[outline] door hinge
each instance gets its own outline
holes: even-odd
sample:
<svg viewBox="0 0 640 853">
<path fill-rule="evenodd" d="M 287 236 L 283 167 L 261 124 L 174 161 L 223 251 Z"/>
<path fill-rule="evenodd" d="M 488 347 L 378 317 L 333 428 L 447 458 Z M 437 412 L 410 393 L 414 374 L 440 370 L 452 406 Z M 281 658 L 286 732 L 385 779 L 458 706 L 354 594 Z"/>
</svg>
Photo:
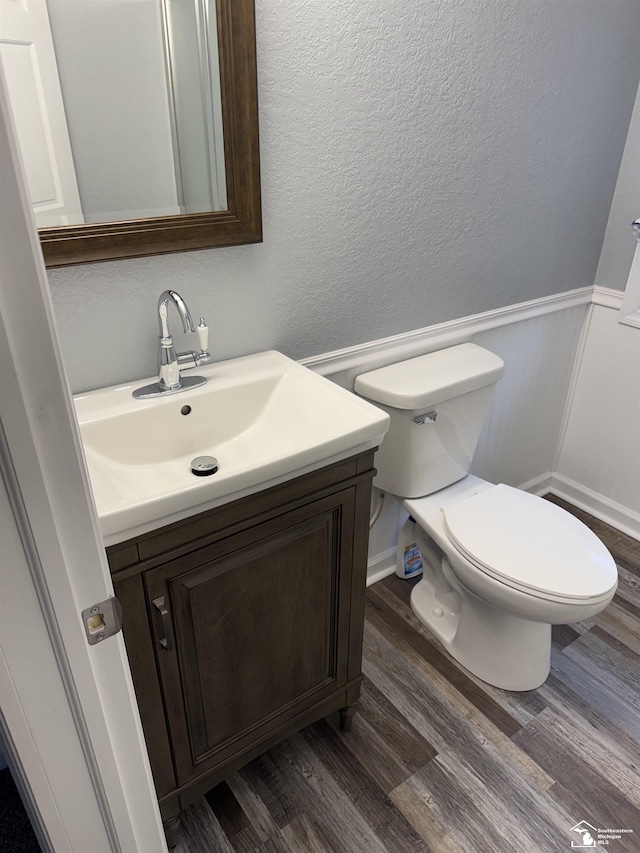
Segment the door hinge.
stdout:
<svg viewBox="0 0 640 853">
<path fill-rule="evenodd" d="M 119 632 L 122 628 L 122 609 L 119 600 L 114 596 L 83 610 L 82 619 L 89 644 L 94 645 Z"/>
</svg>

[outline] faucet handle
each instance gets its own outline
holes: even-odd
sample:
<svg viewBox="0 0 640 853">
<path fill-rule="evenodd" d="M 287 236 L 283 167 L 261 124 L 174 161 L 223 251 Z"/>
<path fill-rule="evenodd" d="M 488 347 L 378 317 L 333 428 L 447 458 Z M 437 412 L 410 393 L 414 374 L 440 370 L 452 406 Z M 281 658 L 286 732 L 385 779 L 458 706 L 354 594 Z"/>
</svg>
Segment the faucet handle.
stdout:
<svg viewBox="0 0 640 853">
<path fill-rule="evenodd" d="M 199 340 L 200 348 L 202 352 L 208 352 L 208 345 L 209 329 L 205 321 L 204 317 L 201 317 L 197 329 L 198 336 Z"/>
<path fill-rule="evenodd" d="M 168 326 L 168 311 L 167 304 L 168 303 L 164 302 L 159 305 L 159 317 L 161 333 L 161 338 L 169 341 L 170 337 Z"/>
</svg>

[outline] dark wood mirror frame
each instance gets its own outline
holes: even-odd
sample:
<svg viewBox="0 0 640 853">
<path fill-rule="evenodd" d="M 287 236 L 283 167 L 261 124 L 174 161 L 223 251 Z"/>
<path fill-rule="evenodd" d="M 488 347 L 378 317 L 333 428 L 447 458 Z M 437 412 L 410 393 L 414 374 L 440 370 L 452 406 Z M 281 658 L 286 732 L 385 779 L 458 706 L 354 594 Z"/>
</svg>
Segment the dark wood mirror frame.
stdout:
<svg viewBox="0 0 640 853">
<path fill-rule="evenodd" d="M 262 234 L 256 66 L 254 0 L 216 0 L 219 50 L 225 162 L 228 209 L 223 211 L 41 229 L 39 233 L 46 267 L 55 267 L 99 261 L 261 242 Z"/>
</svg>

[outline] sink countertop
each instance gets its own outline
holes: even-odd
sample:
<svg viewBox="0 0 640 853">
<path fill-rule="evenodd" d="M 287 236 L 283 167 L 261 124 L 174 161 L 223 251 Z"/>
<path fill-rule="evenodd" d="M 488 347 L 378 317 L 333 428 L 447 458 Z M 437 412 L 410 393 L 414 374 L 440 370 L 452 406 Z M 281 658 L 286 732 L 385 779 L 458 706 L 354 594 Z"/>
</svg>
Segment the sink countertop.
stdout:
<svg viewBox="0 0 640 853">
<path fill-rule="evenodd" d="M 145 400 L 133 400 L 132 390 L 153 380 L 142 380 L 78 395 L 74 399 L 88 470 L 105 545 L 112 545 L 347 458 L 379 445 L 389 426 L 388 414 L 280 353 L 271 351 L 199 367 L 190 373 L 206 376 L 208 383 L 193 390 Z M 190 460 L 205 453 L 217 457 L 219 470 L 208 478 L 191 474 Z"/>
</svg>

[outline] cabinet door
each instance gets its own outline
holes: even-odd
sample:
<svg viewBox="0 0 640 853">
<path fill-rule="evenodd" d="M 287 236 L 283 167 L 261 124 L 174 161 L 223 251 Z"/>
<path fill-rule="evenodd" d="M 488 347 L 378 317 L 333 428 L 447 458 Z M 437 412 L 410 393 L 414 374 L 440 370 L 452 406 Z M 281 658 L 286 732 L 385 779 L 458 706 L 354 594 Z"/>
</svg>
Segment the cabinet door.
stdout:
<svg viewBox="0 0 640 853">
<path fill-rule="evenodd" d="M 179 784 L 183 784 L 225 762 L 264 739 L 346 683 L 352 548 L 354 492 L 353 488 L 263 523 L 146 573 L 145 581 Z"/>
</svg>

